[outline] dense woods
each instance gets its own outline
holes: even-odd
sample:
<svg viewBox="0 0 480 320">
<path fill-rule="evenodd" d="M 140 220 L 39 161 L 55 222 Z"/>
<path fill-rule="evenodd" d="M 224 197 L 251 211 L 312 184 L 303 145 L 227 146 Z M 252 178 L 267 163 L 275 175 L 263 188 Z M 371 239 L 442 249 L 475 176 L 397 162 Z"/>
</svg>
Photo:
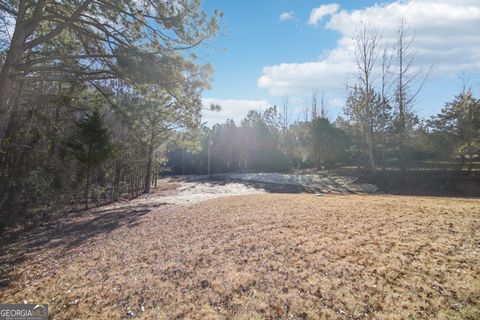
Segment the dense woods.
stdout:
<svg viewBox="0 0 480 320">
<path fill-rule="evenodd" d="M 200 0 L 163 1 L 105 0 L 63 1 L 1 0 L 0 8 L 0 127 L 0 229 L 15 222 L 25 223 L 57 213 L 104 203 L 123 197 L 132 197 L 148 191 L 160 164 L 160 157 L 156 154 L 158 147 L 168 141 L 194 132 L 200 123 L 202 90 L 208 87 L 212 69 L 210 65 L 199 62 L 195 54 L 197 47 L 204 45 L 218 31 L 222 13 L 216 12 L 207 14 L 200 9 Z"/>
</svg>

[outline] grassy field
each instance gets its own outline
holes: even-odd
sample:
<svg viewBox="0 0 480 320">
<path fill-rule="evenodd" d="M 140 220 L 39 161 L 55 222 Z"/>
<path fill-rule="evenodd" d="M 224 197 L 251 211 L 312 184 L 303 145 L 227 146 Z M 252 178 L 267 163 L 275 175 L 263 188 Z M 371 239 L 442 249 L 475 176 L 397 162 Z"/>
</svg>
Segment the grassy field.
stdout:
<svg viewBox="0 0 480 320">
<path fill-rule="evenodd" d="M 264 194 L 214 199 L 185 208 L 162 206 L 149 210 L 133 207 L 125 211 L 105 210 L 76 218 L 75 222 L 61 226 L 68 231 L 37 244 L 34 250 L 27 248 L 28 235 L 12 244 L 4 254 L 2 264 L 15 265 L 9 271 L 10 281 L 0 290 L 0 302 L 47 302 L 53 319 L 101 319 L 132 318 L 155 319 L 438 319 L 480 319 L 480 200 L 395 196 L 328 195 L 319 197 L 305 194 Z M 22 261 L 16 260 L 20 247 L 23 251 Z M 85 229 L 75 233 L 80 223 Z M 103 232 L 89 232 L 92 228 Z"/>
</svg>

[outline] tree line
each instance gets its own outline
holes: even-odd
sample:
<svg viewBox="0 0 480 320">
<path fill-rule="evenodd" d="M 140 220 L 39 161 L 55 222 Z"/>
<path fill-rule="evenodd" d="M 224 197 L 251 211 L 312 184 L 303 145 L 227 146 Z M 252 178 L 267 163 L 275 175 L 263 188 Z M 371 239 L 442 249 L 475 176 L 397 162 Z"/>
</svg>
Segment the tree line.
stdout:
<svg viewBox="0 0 480 320">
<path fill-rule="evenodd" d="M 282 122 L 282 114 L 277 107 L 268 108 L 264 113 L 252 110 L 238 125 L 232 120 L 217 124 L 210 128 L 204 125 L 198 144 L 191 146 L 178 145 L 178 141 L 170 145 L 167 155 L 166 171 L 176 174 L 208 174 L 208 158 L 210 158 L 210 174 L 216 174 L 234 172 L 286 172 L 297 169 L 331 169 L 339 167 L 356 167 L 372 173 L 372 157 L 375 164 L 373 173 L 381 173 L 388 169 L 405 170 L 412 168 L 430 168 L 472 171 L 478 164 L 480 149 L 480 99 L 474 97 L 470 90 L 462 90 L 453 100 L 447 103 L 440 113 L 428 119 L 421 119 L 417 116 L 409 118 L 411 122 L 405 131 L 405 142 L 401 150 L 398 144 L 398 131 L 393 120 L 388 126 L 380 127 L 382 131 L 373 130 L 372 153 L 358 123 L 345 116 L 340 116 L 333 120 L 319 115 L 310 119 L 291 123 L 285 131 Z"/>
<path fill-rule="evenodd" d="M 222 173 L 238 171 L 286 171 L 303 168 L 321 169 L 342 166 L 355 166 L 373 174 L 392 168 L 404 171 L 411 167 L 436 167 L 471 171 L 480 154 L 480 101 L 466 85 L 452 101 L 446 103 L 440 113 L 428 119 L 421 119 L 415 111 L 417 98 L 428 78 L 431 68 L 423 69 L 415 63 L 415 52 L 412 48 L 414 39 L 404 21 L 399 26 L 395 45 L 388 47 L 382 39 L 379 31 L 362 25 L 354 41 L 357 76 L 353 85 L 347 86 L 348 93 L 343 109 L 343 114 L 334 119 L 328 118 L 322 93 L 321 100 L 315 92 L 304 112 L 304 119 L 288 123 L 288 99 L 280 109 L 275 106 L 263 112 L 251 111 L 238 125 L 229 119 L 225 123 L 203 128 L 199 147 L 195 149 L 172 145 L 168 157 L 168 168 L 176 174 L 208 174 L 208 161 L 210 157 L 210 173 Z"/>
<path fill-rule="evenodd" d="M 161 162 L 157 152 L 168 141 L 195 134 L 201 122 L 201 93 L 209 86 L 212 66 L 200 62 L 196 55 L 198 47 L 205 45 L 218 32 L 223 14 L 216 11 L 210 14 L 201 10 L 201 0 L 156 1 L 112 0 L 0 0 L 0 189 L 0 229 L 15 223 L 27 223 L 35 218 L 46 218 L 57 213 L 112 201 L 121 197 L 131 197 L 149 191 Z"/>
</svg>

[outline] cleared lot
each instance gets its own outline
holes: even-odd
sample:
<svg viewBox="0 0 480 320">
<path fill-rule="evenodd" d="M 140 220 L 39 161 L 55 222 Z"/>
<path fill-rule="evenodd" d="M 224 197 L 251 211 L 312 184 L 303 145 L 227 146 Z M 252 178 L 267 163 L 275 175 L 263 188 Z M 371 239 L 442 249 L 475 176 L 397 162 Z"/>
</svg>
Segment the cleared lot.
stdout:
<svg viewBox="0 0 480 320">
<path fill-rule="evenodd" d="M 119 219 L 116 226 L 78 242 L 66 241 L 61 237 L 46 242 L 30 252 L 28 262 L 19 263 L 11 273 L 12 280 L 0 293 L 1 302 L 47 302 L 55 319 L 87 318 L 157 318 L 318 319 L 480 319 L 480 200 L 386 196 L 332 195 L 318 197 L 304 194 L 266 194 L 218 198 L 183 208 L 171 205 L 157 206 L 150 211 L 132 210 L 124 215 L 113 213 L 112 220 Z M 107 213 L 97 212 L 89 226 L 94 227 L 98 218 Z"/>
</svg>

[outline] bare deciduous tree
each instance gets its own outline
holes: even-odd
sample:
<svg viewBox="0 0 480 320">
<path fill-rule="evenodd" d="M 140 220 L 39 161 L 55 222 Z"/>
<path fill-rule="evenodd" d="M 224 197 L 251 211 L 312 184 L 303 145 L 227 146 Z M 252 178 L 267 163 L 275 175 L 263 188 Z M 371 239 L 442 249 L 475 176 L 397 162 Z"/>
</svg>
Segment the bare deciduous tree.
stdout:
<svg viewBox="0 0 480 320">
<path fill-rule="evenodd" d="M 363 115 L 363 116 L 357 118 L 362 122 L 360 124 L 366 143 L 368 163 L 370 171 L 375 171 L 374 148 L 374 117 L 373 94 L 374 70 L 379 53 L 378 50 L 381 38 L 377 29 L 369 29 L 367 26 L 363 25 L 361 30 L 359 31 L 355 40 L 356 45 L 355 60 L 359 73 L 358 78 L 360 91 L 364 93 L 365 97 L 361 100 L 363 104 L 360 109 Z"/>
<path fill-rule="evenodd" d="M 288 97 L 285 97 L 283 100 L 282 113 L 282 125 L 283 135 L 287 135 L 286 134 L 288 127 L 288 117 L 289 101 Z"/>
<path fill-rule="evenodd" d="M 399 25 L 397 44 L 395 48 L 396 71 L 393 72 L 395 79 L 396 124 L 398 136 L 399 157 L 400 167 L 403 172 L 405 170 L 407 157 L 405 148 L 409 123 L 412 118 L 412 108 L 416 98 L 422 89 L 430 72 L 432 67 L 426 72 L 414 65 L 416 54 L 412 47 L 412 45 L 416 37 L 410 33 L 406 23 L 403 19 Z"/>
</svg>

